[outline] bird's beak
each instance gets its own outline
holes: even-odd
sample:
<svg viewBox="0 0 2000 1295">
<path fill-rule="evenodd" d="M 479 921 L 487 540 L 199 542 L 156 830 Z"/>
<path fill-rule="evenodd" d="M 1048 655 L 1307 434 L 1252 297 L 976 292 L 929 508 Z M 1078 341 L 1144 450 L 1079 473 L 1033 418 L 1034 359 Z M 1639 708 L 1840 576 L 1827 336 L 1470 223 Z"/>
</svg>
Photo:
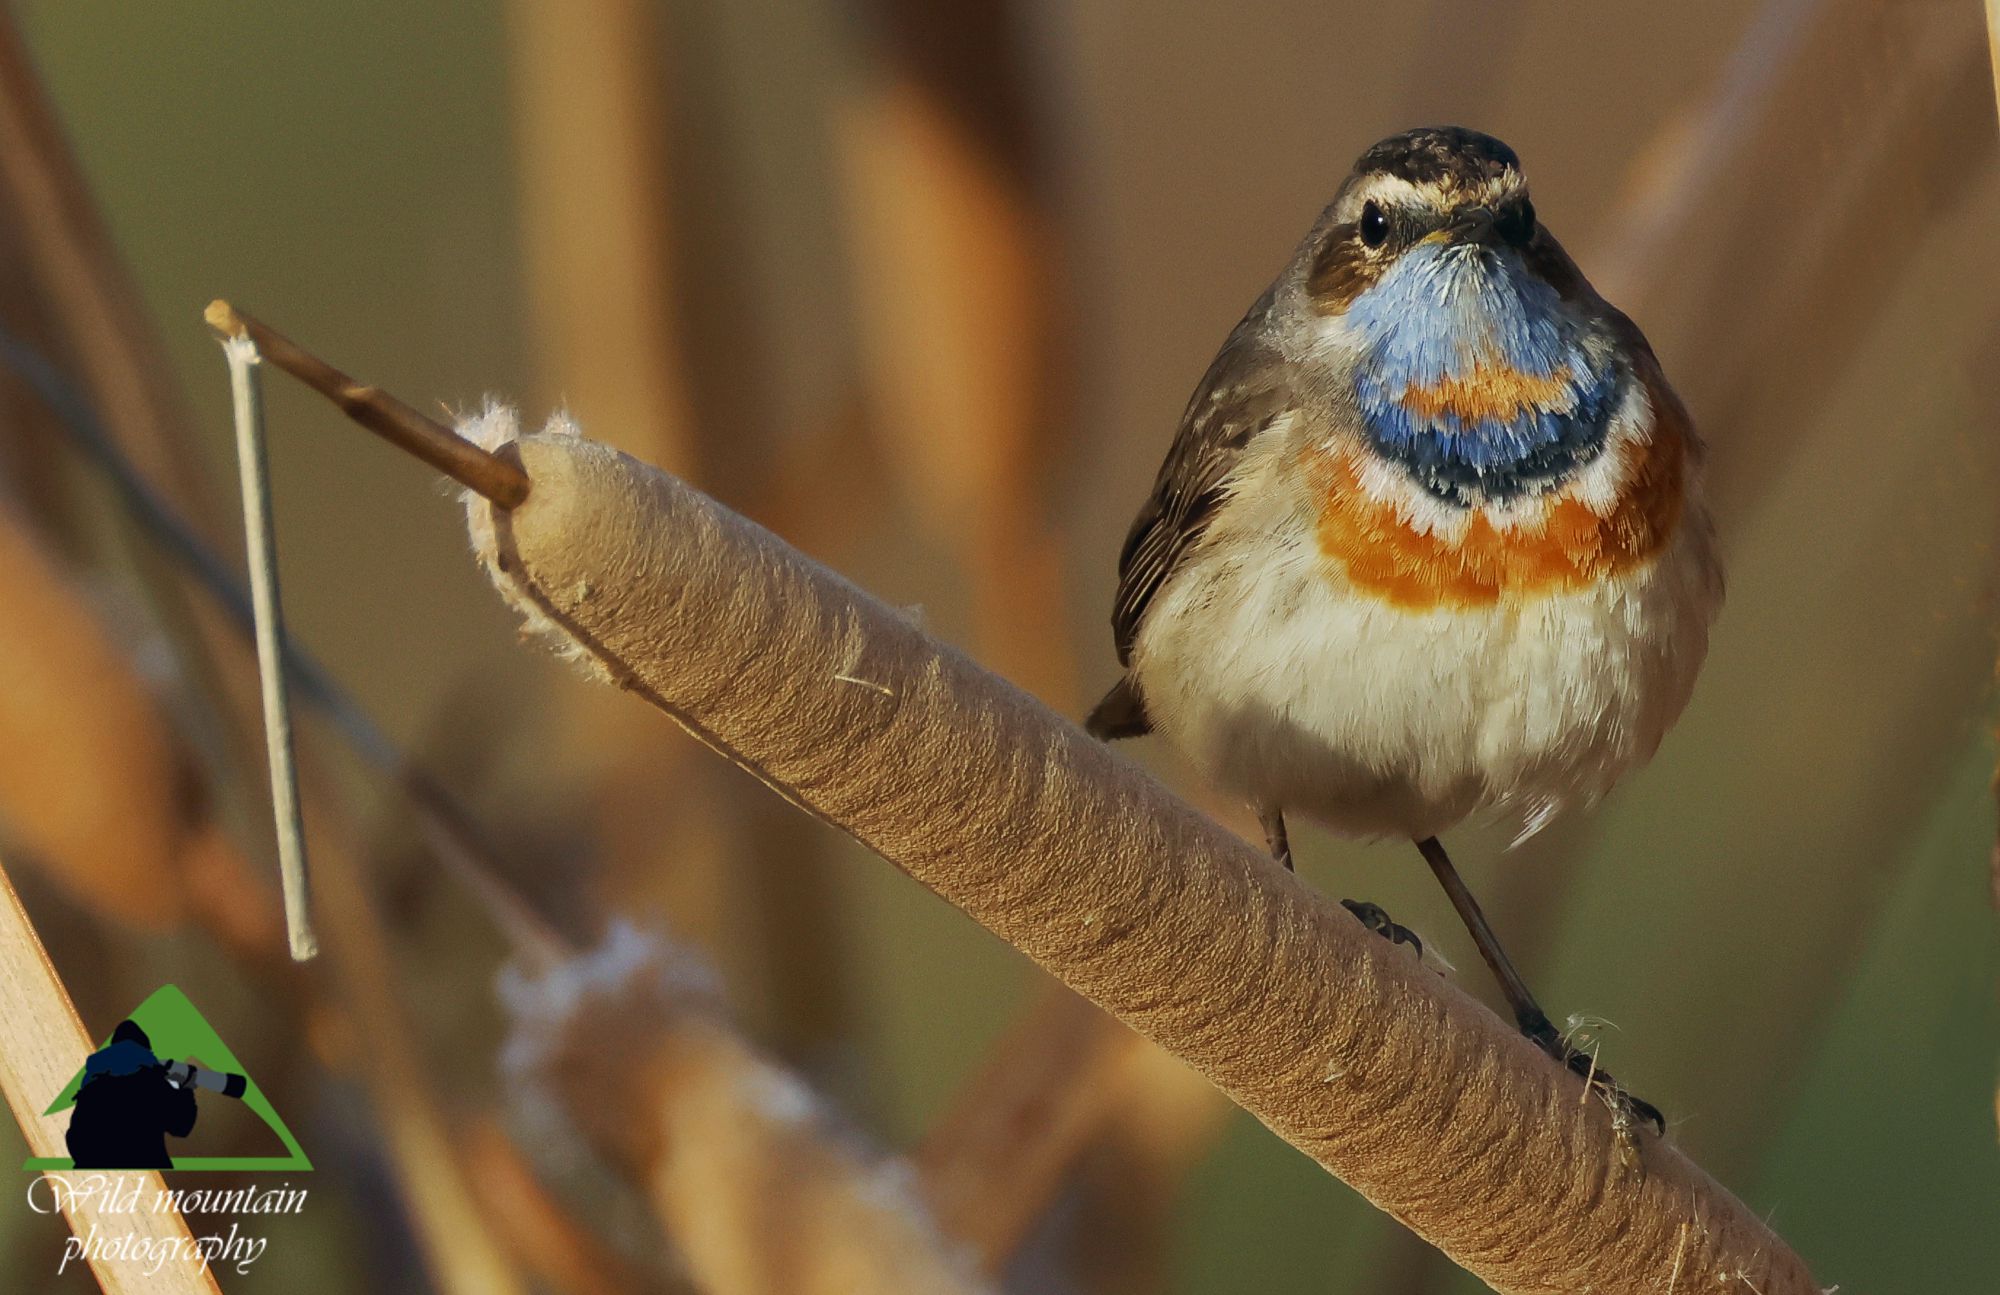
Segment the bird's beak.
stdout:
<svg viewBox="0 0 2000 1295">
<path fill-rule="evenodd" d="M 1488 206 L 1475 206 L 1458 211 L 1439 233 L 1446 243 L 1485 243 L 1496 239 L 1495 223 L 1498 215 Z"/>
</svg>

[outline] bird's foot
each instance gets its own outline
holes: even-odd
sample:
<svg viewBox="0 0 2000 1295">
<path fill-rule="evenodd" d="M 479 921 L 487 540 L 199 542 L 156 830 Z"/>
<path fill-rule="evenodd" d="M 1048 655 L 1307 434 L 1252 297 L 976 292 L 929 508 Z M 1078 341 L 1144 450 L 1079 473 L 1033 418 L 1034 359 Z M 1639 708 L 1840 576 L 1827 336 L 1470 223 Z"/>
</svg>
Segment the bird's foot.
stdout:
<svg viewBox="0 0 2000 1295">
<path fill-rule="evenodd" d="M 1619 1087 L 1612 1075 L 1598 1065 L 1595 1051 L 1576 1046 L 1571 1039 L 1558 1031 L 1543 1013 L 1522 1014 L 1518 1022 L 1521 1032 L 1551 1057 L 1584 1079 L 1589 1093 L 1603 1103 L 1610 1113 L 1621 1160 L 1630 1169 L 1640 1169 L 1638 1128 L 1649 1125 L 1658 1137 L 1666 1134 L 1666 1119 L 1657 1107 Z"/>
<path fill-rule="evenodd" d="M 1421 960 L 1423 953 L 1423 942 L 1408 928 L 1393 921 L 1381 907 L 1369 902 L 1344 899 L 1340 903 L 1367 928 L 1396 944 L 1408 943 Z"/>
</svg>

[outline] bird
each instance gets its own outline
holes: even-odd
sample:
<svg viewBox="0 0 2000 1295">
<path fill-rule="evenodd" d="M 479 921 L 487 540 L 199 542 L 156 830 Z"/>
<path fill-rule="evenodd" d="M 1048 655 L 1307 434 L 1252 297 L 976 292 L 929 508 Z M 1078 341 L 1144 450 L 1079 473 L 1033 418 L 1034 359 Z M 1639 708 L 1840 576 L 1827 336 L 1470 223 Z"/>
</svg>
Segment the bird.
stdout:
<svg viewBox="0 0 2000 1295">
<path fill-rule="evenodd" d="M 1591 1081 L 1619 1119 L 1666 1128 L 1658 1108 L 1628 1094 L 1556 1030 L 1507 955 L 1438 838 L 1469 819 L 1512 827 L 1517 844 L 1565 813 L 1590 808 L 1626 773 L 1647 761 L 1689 701 L 1724 594 L 1715 530 L 1702 495 L 1703 444 L 1642 331 L 1596 291 L 1538 216 L 1518 154 L 1499 139 L 1462 126 L 1409 129 L 1368 147 L 1276 278 L 1233 329 L 1188 402 L 1172 444 L 1121 550 L 1111 623 L 1122 675 L 1087 718 L 1086 730 L 1104 740 L 1160 734 L 1211 782 L 1254 807 L 1274 859 L 1292 868 L 1286 815 L 1303 816 L 1347 837 L 1413 841 L 1466 926 L 1526 1037 Z M 1366 926 L 1400 943 L 1415 938 L 1373 904 L 1342 901 Z"/>
</svg>

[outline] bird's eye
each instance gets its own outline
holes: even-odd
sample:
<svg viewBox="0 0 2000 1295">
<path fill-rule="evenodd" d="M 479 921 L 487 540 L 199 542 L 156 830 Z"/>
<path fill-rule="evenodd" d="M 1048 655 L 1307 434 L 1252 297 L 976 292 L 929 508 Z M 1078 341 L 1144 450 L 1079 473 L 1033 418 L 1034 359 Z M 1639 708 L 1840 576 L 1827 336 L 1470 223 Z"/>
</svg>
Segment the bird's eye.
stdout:
<svg viewBox="0 0 2000 1295">
<path fill-rule="evenodd" d="M 1365 203 L 1358 223 L 1359 235 L 1364 244 L 1370 247 L 1380 247 L 1386 240 L 1389 232 L 1387 218 L 1377 203 L 1371 200 Z"/>
<path fill-rule="evenodd" d="M 1495 227 L 1506 242 L 1517 247 L 1524 246 L 1533 238 L 1536 222 L 1536 215 L 1532 203 L 1526 199 L 1505 209 L 1495 223 Z"/>
</svg>

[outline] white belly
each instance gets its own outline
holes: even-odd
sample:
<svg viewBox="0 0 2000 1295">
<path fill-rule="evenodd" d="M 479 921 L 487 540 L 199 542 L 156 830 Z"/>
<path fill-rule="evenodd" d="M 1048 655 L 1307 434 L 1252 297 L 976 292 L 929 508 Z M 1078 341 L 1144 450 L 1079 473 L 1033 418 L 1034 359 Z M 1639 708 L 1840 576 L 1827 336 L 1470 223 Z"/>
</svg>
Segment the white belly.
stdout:
<svg viewBox="0 0 2000 1295">
<path fill-rule="evenodd" d="M 1594 802 L 1627 770 L 1649 758 L 1689 698 L 1721 593 L 1707 519 L 1691 506 L 1674 540 L 1651 562 L 1600 586 L 1484 608 L 1408 611 L 1346 587 L 1301 524 L 1215 535 L 1158 594 L 1136 642 L 1132 666 L 1153 724 L 1217 781 L 1255 804 L 1304 814 L 1348 835 L 1426 838 L 1477 814 L 1511 822 L 1528 835 L 1565 809 Z"/>
</svg>

